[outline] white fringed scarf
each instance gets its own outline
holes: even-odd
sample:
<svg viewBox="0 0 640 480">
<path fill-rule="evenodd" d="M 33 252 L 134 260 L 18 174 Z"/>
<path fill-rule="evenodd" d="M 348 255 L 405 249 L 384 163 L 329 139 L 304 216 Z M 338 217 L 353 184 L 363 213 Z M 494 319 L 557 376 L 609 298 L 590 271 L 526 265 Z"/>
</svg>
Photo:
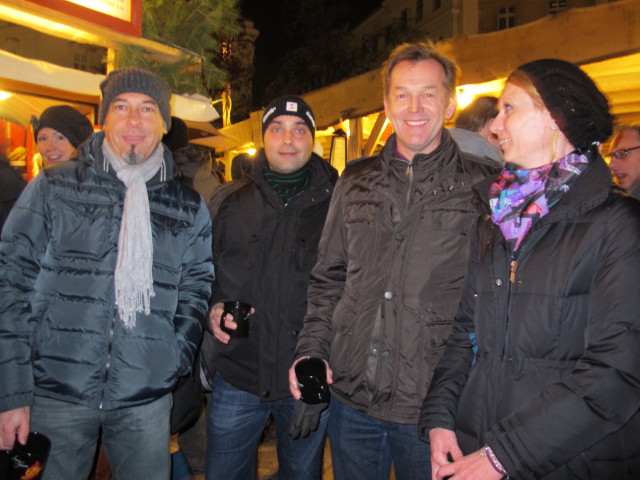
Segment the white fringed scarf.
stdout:
<svg viewBox="0 0 640 480">
<path fill-rule="evenodd" d="M 117 263 L 115 271 L 115 294 L 118 313 L 126 328 L 131 329 L 136 325 L 136 312 L 150 313 L 150 299 L 155 296 L 152 273 L 153 259 L 153 246 L 148 195 L 146 184 L 161 168 L 162 181 L 166 179 L 166 169 L 163 157 L 163 146 L 161 142 L 150 157 L 138 164 L 129 164 L 113 152 L 105 140 L 102 147 L 105 159 L 115 170 L 118 178 L 124 183 L 127 188 L 125 195 L 121 224 L 119 233 Z"/>
</svg>

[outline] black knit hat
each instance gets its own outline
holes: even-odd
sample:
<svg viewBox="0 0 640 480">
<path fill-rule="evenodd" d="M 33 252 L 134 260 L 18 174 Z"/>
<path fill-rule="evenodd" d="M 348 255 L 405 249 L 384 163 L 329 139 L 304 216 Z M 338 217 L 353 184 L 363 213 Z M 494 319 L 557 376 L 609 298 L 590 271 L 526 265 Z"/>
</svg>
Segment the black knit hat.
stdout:
<svg viewBox="0 0 640 480">
<path fill-rule="evenodd" d="M 145 94 L 154 99 L 158 105 L 162 117 L 165 122 L 168 130 L 171 126 L 171 89 L 166 81 L 156 74 L 149 71 L 135 67 L 130 67 L 110 72 L 106 79 L 101 82 L 100 86 L 102 93 L 102 101 L 100 106 L 99 119 L 100 125 L 103 125 L 111 102 L 119 95 L 123 93 L 138 93 Z"/>
<path fill-rule="evenodd" d="M 262 134 L 263 138 L 268 125 L 278 116 L 285 115 L 297 116 L 303 120 L 311 131 L 312 139 L 315 135 L 315 131 L 316 127 L 314 114 L 310 107 L 301 97 L 293 95 L 288 95 L 279 98 L 273 101 L 265 108 L 262 120 Z"/>
<path fill-rule="evenodd" d="M 518 69 L 526 74 L 530 79 L 559 128 L 576 149 L 585 149 L 595 142 L 605 142 L 613 132 L 613 118 L 610 113 L 608 101 L 588 75 L 578 67 L 567 61 L 556 59 L 541 59 L 521 65 Z"/>
<path fill-rule="evenodd" d="M 93 127 L 88 118 L 72 107 L 68 105 L 57 105 L 49 107 L 42 112 L 39 118 L 32 116 L 31 121 L 34 133 L 34 138 L 37 143 L 37 137 L 40 130 L 44 128 L 50 128 L 60 133 L 76 148 L 93 133 Z"/>
<path fill-rule="evenodd" d="M 184 121 L 178 117 L 172 116 L 171 119 L 171 127 L 167 133 L 163 136 L 162 141 L 169 149 L 172 152 L 188 145 L 189 141 L 188 127 Z"/>
</svg>

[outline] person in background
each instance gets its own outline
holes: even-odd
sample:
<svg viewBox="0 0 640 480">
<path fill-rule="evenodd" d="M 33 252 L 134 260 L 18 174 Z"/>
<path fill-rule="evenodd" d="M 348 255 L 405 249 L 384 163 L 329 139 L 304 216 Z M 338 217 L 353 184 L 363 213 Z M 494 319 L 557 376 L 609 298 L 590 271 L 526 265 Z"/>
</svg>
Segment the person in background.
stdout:
<svg viewBox="0 0 640 480">
<path fill-rule="evenodd" d="M 455 121 L 455 128 L 450 129 L 449 132 L 463 152 L 469 153 L 489 158 L 500 165 L 504 164 L 502 153 L 497 144 L 497 137 L 491 132 L 490 127 L 492 121 L 498 114 L 497 106 L 498 98 L 490 96 L 482 96 L 477 98 L 459 113 Z"/>
<path fill-rule="evenodd" d="M 325 439 L 326 413 L 317 415 L 313 431 L 306 431 L 294 425 L 306 414 L 305 405 L 292 399 L 288 386 L 288 371 L 306 309 L 309 274 L 317 258 L 317 248 L 335 182 L 338 176 L 337 171 L 312 151 L 315 131 L 315 118 L 309 105 L 299 96 L 290 95 L 273 100 L 262 116 L 263 147 L 256 156 L 251 171 L 242 179 L 225 184 L 216 191 L 209 205 L 213 222 L 213 245 L 216 280 L 213 284 L 209 327 L 213 335 L 205 334 L 202 350 L 203 372 L 216 372 L 206 383 L 213 388 L 209 418 L 205 474 L 207 480 L 248 480 L 256 478 L 258 443 L 271 413 L 277 426 L 278 477 L 282 480 L 320 480 L 322 476 L 322 458 Z M 243 301 L 253 306 L 249 337 L 233 339 L 219 327 L 225 301 Z M 236 324 L 225 318 L 225 325 L 232 329 Z"/>
<path fill-rule="evenodd" d="M 192 144 L 189 143 L 188 128 L 185 122 L 181 119 L 176 117 L 172 117 L 172 125 L 171 129 L 163 138 L 163 143 L 171 150 L 175 162 L 181 172 L 183 181 L 193 188 L 204 198 L 208 204 L 214 192 L 221 184 L 220 180 L 217 174 L 217 164 L 214 164 L 210 149 L 206 147 Z"/>
<path fill-rule="evenodd" d="M 57 164 L 43 170 L 24 190 L 3 228 L 0 251 L 0 449 L 11 449 L 15 441 L 24 443 L 30 429 L 50 437 L 52 445 L 44 479 L 85 479 L 90 473 L 100 434 L 115 480 L 170 478 L 169 431 L 171 393 L 178 377 L 190 372 L 206 318 L 213 273 L 211 250 L 211 219 L 204 202 L 196 192 L 178 181 L 170 152 L 160 143 L 170 124 L 170 86 L 156 74 L 135 67 L 112 71 L 101 84 L 102 98 L 98 120 L 104 128 L 81 146 L 75 161 Z"/>
<path fill-rule="evenodd" d="M 480 215 L 473 238 L 471 259 L 462 299 L 445 352 L 437 367 L 419 419 L 421 438 L 431 443 L 433 478 L 513 479 L 640 479 L 640 315 L 640 202 L 612 187 L 611 173 L 599 153 L 599 143 L 608 140 L 613 128 L 607 100 L 581 68 L 563 60 L 544 59 L 520 65 L 507 79 L 499 104 L 500 112 L 491 129 L 497 135 L 507 164 L 499 175 L 475 185 Z"/>
<path fill-rule="evenodd" d="M 42 160 L 41 168 L 47 167 L 55 163 L 68 161 L 75 152 L 79 145 L 92 135 L 93 127 L 88 118 L 69 105 L 58 105 L 49 107 L 42 112 L 39 118 L 31 117 L 35 141 Z"/>
<path fill-rule="evenodd" d="M 491 161 L 462 153 L 443 125 L 453 115 L 456 107 L 455 90 L 458 73 L 456 63 L 432 43 L 417 43 L 398 46 L 383 66 L 384 107 L 396 133 L 388 139 L 380 155 L 349 162 L 337 185 L 319 246 L 318 261 L 311 274 L 308 293 L 309 305 L 289 376 L 292 396 L 301 398 L 293 366 L 304 357 L 316 357 L 328 362 L 327 380 L 332 383 L 328 430 L 335 480 L 389 479 L 392 463 L 396 480 L 422 480 L 430 477 L 429 447 L 418 438 L 417 421 L 429 381 L 448 337 L 466 269 L 471 228 L 476 215 L 472 202 L 471 185 L 496 171 Z"/>
<path fill-rule="evenodd" d="M 9 214 L 20 194 L 26 185 L 25 181 L 17 170 L 12 167 L 9 161 L 5 156 L 0 154 L 0 233 Z"/>
<path fill-rule="evenodd" d="M 634 197 L 640 199 L 640 124 L 629 124 L 619 126 L 610 146 L 609 152 L 607 156 L 610 158 L 610 167 L 619 185 Z"/>
<path fill-rule="evenodd" d="M 186 480 L 193 479 L 194 475 L 190 459 L 194 459 L 193 469 L 203 470 L 206 441 L 206 419 L 204 414 L 205 396 L 200 384 L 198 364 L 200 357 L 196 357 L 195 370 L 192 374 L 180 377 L 173 393 L 173 404 L 171 414 L 171 442 L 170 446 L 172 466 L 172 480 Z M 180 171 L 180 180 L 196 190 L 206 202 L 210 201 L 215 189 L 220 186 L 219 179 L 213 170 L 211 154 L 207 148 L 190 144 L 187 124 L 180 118 L 171 116 L 171 129 L 163 137 L 162 142 L 172 153 L 175 162 Z"/>
</svg>

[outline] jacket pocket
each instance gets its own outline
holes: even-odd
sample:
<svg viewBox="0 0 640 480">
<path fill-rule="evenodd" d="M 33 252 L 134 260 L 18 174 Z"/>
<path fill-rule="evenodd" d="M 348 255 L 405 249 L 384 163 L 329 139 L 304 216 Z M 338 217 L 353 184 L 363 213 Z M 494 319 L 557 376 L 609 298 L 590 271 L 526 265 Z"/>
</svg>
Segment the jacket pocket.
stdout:
<svg viewBox="0 0 640 480">
<path fill-rule="evenodd" d="M 98 260 L 102 259 L 107 252 L 112 238 L 111 230 L 112 226 L 113 204 L 94 202 L 94 203 L 63 197 L 58 197 L 52 200 L 57 204 L 52 208 L 53 216 L 51 238 L 52 251 L 55 255 Z"/>
</svg>

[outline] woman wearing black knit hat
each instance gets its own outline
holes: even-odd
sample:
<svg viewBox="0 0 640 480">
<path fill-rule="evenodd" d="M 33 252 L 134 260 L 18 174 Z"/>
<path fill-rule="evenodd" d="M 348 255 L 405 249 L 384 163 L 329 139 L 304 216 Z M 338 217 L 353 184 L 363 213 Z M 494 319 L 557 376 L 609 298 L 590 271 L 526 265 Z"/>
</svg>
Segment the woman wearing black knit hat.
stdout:
<svg viewBox="0 0 640 480">
<path fill-rule="evenodd" d="M 49 107 L 43 111 L 39 118 L 32 116 L 31 122 L 33 126 L 34 136 L 38 150 L 42 158 L 44 167 L 57 163 L 69 160 L 77 147 L 93 133 L 93 128 L 91 122 L 77 110 L 68 105 L 58 105 Z"/>
<path fill-rule="evenodd" d="M 562 60 L 544 59 L 522 65 L 509 76 L 499 103 L 500 112 L 491 126 L 502 147 L 507 166 L 499 175 L 475 186 L 480 211 L 463 296 L 444 355 L 436 370 L 421 413 L 420 436 L 431 443 L 433 478 L 516 479 L 640 479 L 640 277 L 640 203 L 612 186 L 612 177 L 597 147 L 611 135 L 612 119 L 606 98 L 582 69 Z"/>
</svg>

